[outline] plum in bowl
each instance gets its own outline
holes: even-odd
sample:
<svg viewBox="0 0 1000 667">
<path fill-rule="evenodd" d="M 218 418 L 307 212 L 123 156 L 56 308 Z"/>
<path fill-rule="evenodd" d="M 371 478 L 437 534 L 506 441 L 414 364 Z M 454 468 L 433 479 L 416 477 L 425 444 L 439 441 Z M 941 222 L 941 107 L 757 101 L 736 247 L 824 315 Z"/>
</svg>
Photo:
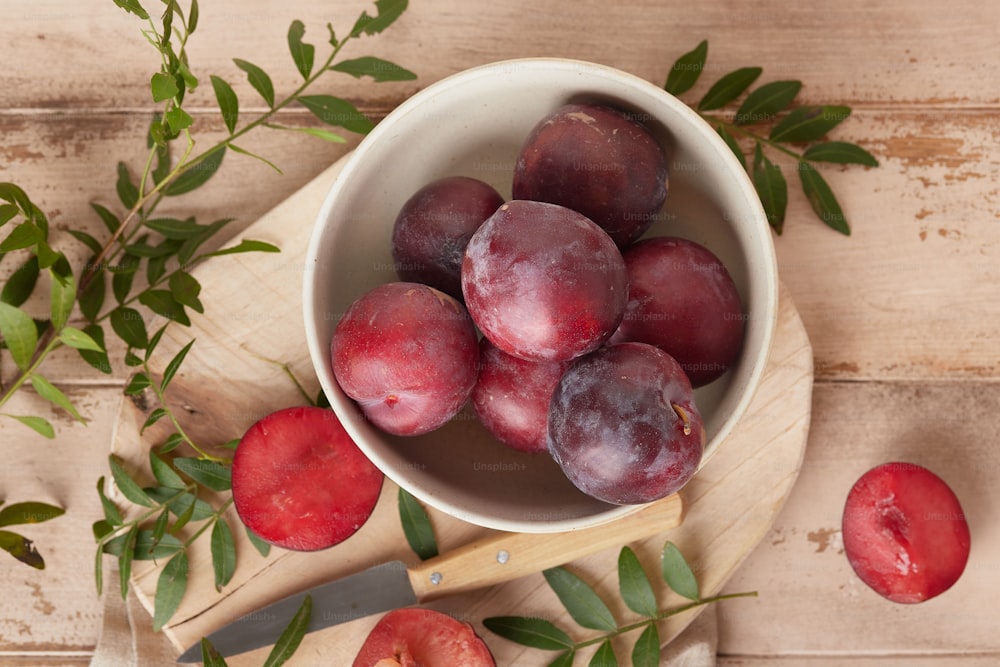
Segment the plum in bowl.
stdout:
<svg viewBox="0 0 1000 667">
<path fill-rule="evenodd" d="M 643 124 L 664 150 L 669 185 L 664 204 L 644 215 L 642 239 L 661 236 L 682 237 L 709 249 L 728 270 L 742 305 L 743 337 L 739 355 L 718 378 L 693 390 L 704 428 L 703 467 L 743 416 L 766 366 L 776 319 L 778 283 L 772 236 L 762 207 L 744 170 L 718 135 L 690 108 L 654 84 L 610 67 L 568 59 L 533 58 L 505 61 L 460 72 L 431 85 L 402 103 L 374 128 L 345 163 L 322 205 L 309 243 L 304 281 L 304 320 L 311 361 L 334 410 L 355 442 L 390 479 L 430 506 L 470 523 L 500 530 L 523 532 L 560 532 L 607 522 L 634 510 L 637 505 L 609 503 L 579 490 L 548 453 L 521 451 L 502 445 L 482 424 L 469 404 L 442 427 L 419 435 L 393 435 L 377 427 L 339 385 L 332 369 L 331 341 L 338 323 L 356 300 L 380 285 L 400 281 L 399 262 L 393 251 L 393 225 L 408 198 L 429 184 L 442 178 L 469 177 L 488 183 L 506 202 L 514 199 L 515 168 L 527 137 L 543 118 L 568 105 L 600 105 L 619 109 Z"/>
</svg>

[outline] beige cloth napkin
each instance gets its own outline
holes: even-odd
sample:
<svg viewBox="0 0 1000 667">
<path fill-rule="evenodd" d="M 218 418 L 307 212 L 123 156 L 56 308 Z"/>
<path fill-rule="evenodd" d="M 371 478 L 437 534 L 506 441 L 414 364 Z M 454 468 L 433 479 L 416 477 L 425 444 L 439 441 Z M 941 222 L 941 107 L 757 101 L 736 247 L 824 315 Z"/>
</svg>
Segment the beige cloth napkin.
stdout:
<svg viewBox="0 0 1000 667">
<path fill-rule="evenodd" d="M 153 633 L 150 615 L 131 590 L 124 601 L 113 586 L 104 594 L 102 625 L 100 635 L 90 667 L 175 667 L 177 653 L 171 642 L 160 633 Z M 716 667 L 717 625 L 715 606 L 709 604 L 684 632 L 663 648 L 661 655 L 661 667 Z M 106 565 L 104 582 L 118 582 L 118 571 L 116 565 Z M 289 666 L 297 665 L 293 658 Z"/>
</svg>

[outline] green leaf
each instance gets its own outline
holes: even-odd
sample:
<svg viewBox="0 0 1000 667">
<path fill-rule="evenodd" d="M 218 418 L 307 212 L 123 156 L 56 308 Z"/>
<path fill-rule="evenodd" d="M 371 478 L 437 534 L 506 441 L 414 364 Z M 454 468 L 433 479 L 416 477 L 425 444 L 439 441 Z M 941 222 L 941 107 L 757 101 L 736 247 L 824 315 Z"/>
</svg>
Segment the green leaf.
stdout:
<svg viewBox="0 0 1000 667">
<path fill-rule="evenodd" d="M 242 154 L 262 162 L 270 167 L 279 174 L 283 174 L 284 172 L 277 165 L 260 155 L 240 147 L 230 142 L 227 147 L 237 153 Z"/>
<path fill-rule="evenodd" d="M 0 206 L 0 226 L 2 226 L 18 215 L 20 211 L 16 205 L 12 204 L 4 204 Z"/>
<path fill-rule="evenodd" d="M 106 495 L 104 489 L 105 479 L 102 475 L 99 479 L 96 486 L 97 490 L 104 514 L 105 520 L 112 526 L 116 527 L 122 525 L 123 520 L 119 510 L 114 504 Z"/>
<path fill-rule="evenodd" d="M 13 183 L 7 182 L 0 182 L 0 198 L 17 206 L 23 212 L 29 212 L 34 206 L 30 199 L 22 188 Z"/>
<path fill-rule="evenodd" d="M 164 371 L 160 386 L 161 392 L 166 392 L 167 387 L 172 380 L 182 364 L 184 359 L 196 340 L 191 340 L 173 357 L 167 365 Z"/>
<path fill-rule="evenodd" d="M 183 305 L 176 301 L 170 291 L 166 290 L 148 289 L 139 294 L 138 301 L 145 306 L 158 315 L 186 326 L 190 326 L 191 322 L 184 309 Z"/>
<path fill-rule="evenodd" d="M 140 428 L 140 434 L 142 434 L 161 419 L 169 414 L 169 413 L 166 409 L 161 407 L 153 410 L 144 422 Z"/>
<path fill-rule="evenodd" d="M 417 78 L 416 74 L 392 62 L 375 57 L 366 56 L 342 61 L 330 67 L 330 70 L 349 74 L 359 79 L 365 76 L 369 76 L 376 82 L 398 81 L 413 80 Z"/>
<path fill-rule="evenodd" d="M 128 12 L 134 14 L 143 20 L 149 19 L 149 15 L 141 5 L 138 0 L 113 0 L 116 5 L 124 9 Z"/>
<path fill-rule="evenodd" d="M 132 376 L 124 389 L 125 395 L 134 396 L 140 394 L 149 387 L 152 385 L 151 381 L 145 373 L 137 373 Z"/>
<path fill-rule="evenodd" d="M 572 617 L 581 627 L 611 632 L 617 630 L 617 624 L 611 612 L 606 605 L 592 588 L 576 575 L 561 567 L 547 569 L 543 573 L 548 583 Z"/>
<path fill-rule="evenodd" d="M 146 507 L 155 507 L 156 503 L 144 492 L 141 486 L 125 469 L 120 459 L 112 454 L 109 458 L 109 464 L 113 479 L 117 488 L 127 499 L 136 504 Z"/>
<path fill-rule="evenodd" d="M 245 533 L 252 544 L 261 556 L 267 557 L 270 551 L 271 545 L 253 532 L 249 527 L 245 527 Z"/>
<path fill-rule="evenodd" d="M 772 128 L 769 138 L 773 141 L 782 142 L 804 142 L 818 140 L 850 115 L 851 111 L 849 106 L 828 105 L 814 106 L 799 107 L 791 111 Z"/>
<path fill-rule="evenodd" d="M 71 326 L 66 326 L 60 331 L 59 340 L 64 344 L 77 350 L 88 350 L 98 352 L 104 352 L 103 346 L 98 343 L 91 335 L 86 332 Z"/>
<path fill-rule="evenodd" d="M 734 122 L 739 125 L 757 123 L 769 120 L 792 102 L 800 90 L 802 85 L 800 81 L 790 80 L 772 82 L 762 85 L 750 93 L 739 108 L 734 117 Z"/>
<path fill-rule="evenodd" d="M 186 484 L 183 479 L 179 476 L 167 462 L 161 458 L 151 449 L 149 454 L 150 466 L 154 477 L 160 485 L 169 488 L 181 490 L 186 488 Z"/>
<path fill-rule="evenodd" d="M 102 244 L 95 237 L 88 233 L 78 230 L 67 230 L 70 234 L 72 236 L 86 246 L 96 256 L 102 252 Z"/>
<path fill-rule="evenodd" d="M 163 487 L 148 487 L 143 490 L 152 498 L 162 504 L 166 504 L 172 513 L 179 518 L 190 511 L 189 520 L 200 521 L 215 516 L 215 510 L 210 504 L 198 498 L 193 494 L 176 489 Z"/>
<path fill-rule="evenodd" d="M 231 468 L 215 461 L 191 457 L 189 458 L 175 458 L 174 463 L 175 468 L 200 484 L 215 491 L 225 491 L 231 489 Z"/>
<path fill-rule="evenodd" d="M 71 343 L 64 339 L 63 342 L 77 349 L 81 357 L 86 362 L 94 368 L 106 374 L 110 374 L 112 370 L 108 354 L 105 350 L 104 333 L 103 328 L 97 324 L 90 324 L 83 328 L 83 333 L 90 338 L 100 350 L 94 350 L 87 347 L 80 347 L 81 341 L 77 340 Z M 64 333 L 65 335 L 71 328 L 65 328 Z"/>
<path fill-rule="evenodd" d="M 0 526 L 5 526 L 42 523 L 63 515 L 65 510 L 57 506 L 40 502 L 28 501 L 4 506 L 0 511 Z"/>
<path fill-rule="evenodd" d="M 199 313 L 204 313 L 204 307 L 199 298 L 201 286 L 197 279 L 190 274 L 182 270 L 177 270 L 169 277 L 168 284 L 171 293 L 177 302 Z"/>
<path fill-rule="evenodd" d="M 227 667 L 227 664 L 223 657 L 207 638 L 201 638 L 201 647 L 203 667 Z"/>
<path fill-rule="evenodd" d="M 383 31 L 396 21 L 408 6 L 407 0 L 375 0 L 375 4 L 378 11 L 375 17 L 370 16 L 364 11 L 354 24 L 351 33 L 351 37 L 357 37 L 363 34 L 374 35 Z"/>
<path fill-rule="evenodd" d="M 112 289 L 117 301 L 120 303 L 124 301 L 128 298 L 135 275 L 141 261 L 139 257 L 129 254 L 124 254 L 116 264 L 107 267 L 113 273 L 112 284 Z"/>
<path fill-rule="evenodd" d="M 717 131 L 718 133 L 737 159 L 740 165 L 746 170 L 746 159 L 742 149 L 733 135 L 723 126 L 718 126 Z"/>
<path fill-rule="evenodd" d="M 66 325 L 76 301 L 76 281 L 72 274 L 63 277 L 55 271 L 50 271 L 50 307 L 52 328 L 57 332 Z"/>
<path fill-rule="evenodd" d="M 197 27 L 200 14 L 198 0 L 191 0 L 191 2 L 188 14 L 187 31 L 189 34 L 194 33 Z"/>
<path fill-rule="evenodd" d="M 708 40 L 703 40 L 691 51 L 682 55 L 676 60 L 668 74 L 664 88 L 669 93 L 675 96 L 679 96 L 693 87 L 701 75 L 707 58 L 708 48 Z"/>
<path fill-rule="evenodd" d="M 234 219 L 230 218 L 215 221 L 207 225 L 202 226 L 202 231 L 196 236 L 186 240 L 178 251 L 177 258 L 181 265 L 186 265 L 191 263 L 195 253 L 202 245 L 219 232 L 229 223 Z"/>
<path fill-rule="evenodd" d="M 163 72 L 158 72 L 152 75 L 151 82 L 151 89 L 153 100 L 158 103 L 172 98 L 180 92 L 173 75 Z"/>
<path fill-rule="evenodd" d="M 158 578 L 154 601 L 154 609 L 153 628 L 154 632 L 159 632 L 168 622 L 178 608 L 186 590 L 188 577 L 188 559 L 186 553 L 182 551 L 171 558 L 164 566 Z"/>
<path fill-rule="evenodd" d="M 0 302 L 0 334 L 15 364 L 20 370 L 25 371 L 29 366 L 36 347 L 38 343 L 38 330 L 32 318 L 24 311 L 7 303 Z"/>
<path fill-rule="evenodd" d="M 219 169 L 225 155 L 225 147 L 209 154 L 198 162 L 189 163 L 181 173 L 169 184 L 162 190 L 166 196 L 176 196 L 190 192 L 204 185 Z"/>
<path fill-rule="evenodd" d="M 149 340 L 144 321 L 140 313 L 133 308 L 121 306 L 111 312 L 109 317 L 112 328 L 118 336 L 130 346 L 134 348 L 143 349 L 148 345 Z"/>
<path fill-rule="evenodd" d="M 95 322 L 98 318 L 101 310 L 104 304 L 106 293 L 106 277 L 103 269 L 100 269 L 91 277 L 89 282 L 79 296 L 78 302 L 81 313 L 89 322 Z"/>
<path fill-rule="evenodd" d="M 76 420 L 82 424 L 86 424 L 87 422 L 70 401 L 68 397 L 56 386 L 37 373 L 31 373 L 31 385 L 38 394 L 40 396 L 51 403 L 58 406 L 67 412 Z"/>
<path fill-rule="evenodd" d="M 303 42 L 303 38 L 305 31 L 305 27 L 302 21 L 298 20 L 294 20 L 290 25 L 287 36 L 289 48 L 294 62 L 298 70 L 304 79 L 308 79 L 312 71 L 314 60 L 315 48 L 313 45 Z"/>
<path fill-rule="evenodd" d="M 302 128 L 282 128 L 280 129 L 291 130 L 304 133 L 324 140 L 333 143 L 345 143 L 347 139 L 331 131 L 320 128 L 300 127 Z"/>
<path fill-rule="evenodd" d="M 575 657 L 575 650 L 572 649 L 557 656 L 554 660 L 549 663 L 547 667 L 572 667 Z"/>
<path fill-rule="evenodd" d="M 809 146 L 803 153 L 803 158 L 807 160 L 845 164 L 858 164 L 871 167 L 877 167 L 879 163 L 873 155 L 863 148 L 853 143 L 840 141 L 831 141 Z"/>
<path fill-rule="evenodd" d="M 0 301 L 15 307 L 20 306 L 28 300 L 33 292 L 40 274 L 39 262 L 37 256 L 32 255 L 9 276 L 0 293 Z"/>
<path fill-rule="evenodd" d="M 183 109 L 175 106 L 167 111 L 164 115 L 164 119 L 170 128 L 174 133 L 178 133 L 191 126 L 194 122 L 192 117 Z"/>
<path fill-rule="evenodd" d="M 231 579 L 236 569 L 236 550 L 231 528 L 223 518 L 219 517 L 213 527 L 210 538 L 212 559 L 216 590 L 220 591 Z"/>
<path fill-rule="evenodd" d="M 770 225 L 778 234 L 782 233 L 788 201 L 787 183 L 779 167 L 773 163 L 764 155 L 760 143 L 756 145 L 753 162 L 752 179 L 756 191 L 761 202 Z"/>
<path fill-rule="evenodd" d="M 96 203 L 90 203 L 91 207 L 98 215 L 110 233 L 115 233 L 122 223 L 117 216 L 105 207 Z"/>
<path fill-rule="evenodd" d="M 367 134 L 375 125 L 349 102 L 340 98 L 329 95 L 299 96 L 298 101 L 323 122 L 329 125 L 343 127 L 348 130 L 360 134 Z"/>
<path fill-rule="evenodd" d="M 669 541 L 663 546 L 661 565 L 664 580 L 671 589 L 682 596 L 695 601 L 700 599 L 699 587 L 692 570 L 676 545 Z"/>
<path fill-rule="evenodd" d="M 826 181 L 813 166 L 805 162 L 800 162 L 798 171 L 803 190 L 815 214 L 829 227 L 845 235 L 850 235 L 849 225 L 838 201 Z"/>
<path fill-rule="evenodd" d="M 119 580 L 120 592 L 123 600 L 127 598 L 131 573 L 132 563 L 134 559 L 135 549 L 135 543 L 139 529 L 137 524 L 133 524 L 124 536 L 124 541 L 122 549 L 119 555 Z"/>
<path fill-rule="evenodd" d="M 133 549 L 135 559 L 143 561 L 156 561 L 171 557 L 185 548 L 183 542 L 171 534 L 155 535 L 153 530 L 139 530 Z"/>
<path fill-rule="evenodd" d="M 230 134 L 233 133 L 237 124 L 239 115 L 239 104 L 237 96 L 231 86 L 225 80 L 213 74 L 210 78 L 219 108 L 224 122 Z"/>
<path fill-rule="evenodd" d="M 587 665 L 590 667 L 618 667 L 618 663 L 614 652 L 612 644 L 610 639 L 606 639 L 599 647 Z"/>
<path fill-rule="evenodd" d="M 158 218 L 147 220 L 143 223 L 145 227 L 157 232 L 166 238 L 177 240 L 184 240 L 196 237 L 204 231 L 204 226 L 199 224 L 192 218 L 188 218 L 183 220 L 170 218 Z"/>
<path fill-rule="evenodd" d="M 222 249 L 203 255 L 205 258 L 210 257 L 249 252 L 280 252 L 280 248 L 272 244 L 261 241 L 253 240 L 241 240 L 238 245 Z"/>
<path fill-rule="evenodd" d="M 104 519 L 93 522 L 92 527 L 92 531 L 95 541 L 99 541 L 104 537 L 113 531 L 113 527 L 106 521 Z"/>
<path fill-rule="evenodd" d="M 432 525 L 428 513 L 415 497 L 401 487 L 398 492 L 398 509 L 404 534 L 411 549 L 423 560 L 437 556 L 438 550 Z"/>
<path fill-rule="evenodd" d="M 116 189 L 119 199 L 126 209 L 131 209 L 137 204 L 139 195 L 137 187 L 132 181 L 127 165 L 123 162 L 119 162 L 117 168 L 118 177 L 116 183 Z"/>
<path fill-rule="evenodd" d="M 660 655 L 661 649 L 658 631 L 656 623 L 652 622 L 645 628 L 636 641 L 632 651 L 632 667 L 659 667 L 660 663 Z"/>
<path fill-rule="evenodd" d="M 43 559 L 34 546 L 33 542 L 29 539 L 16 533 L 4 530 L 0 530 L 0 549 L 4 550 L 23 563 L 40 570 L 44 569 L 45 565 Z"/>
<path fill-rule="evenodd" d="M 294 654 L 308 630 L 312 609 L 312 597 L 307 594 L 292 619 L 282 633 L 264 663 L 263 667 L 280 667 Z"/>
<path fill-rule="evenodd" d="M 749 88 L 749 86 L 762 74 L 762 67 L 744 67 L 731 72 L 720 78 L 708 91 L 697 104 L 699 110 L 704 111 L 718 109 L 730 103 Z"/>
<path fill-rule="evenodd" d="M 41 417 L 28 415 L 17 415 L 2 413 L 0 416 L 4 416 L 15 420 L 30 428 L 46 438 L 51 439 L 55 438 L 55 432 L 53 426 L 45 419 Z"/>
<path fill-rule="evenodd" d="M 658 609 L 654 590 L 640 562 L 632 549 L 625 545 L 620 551 L 618 563 L 619 586 L 622 598 L 630 609 L 641 615 L 651 617 L 656 616 Z"/>
<path fill-rule="evenodd" d="M 556 650 L 571 649 L 575 646 L 573 640 L 562 630 L 549 621 L 539 618 L 512 616 L 500 616 L 483 619 L 483 625 L 492 632 L 504 638 L 524 646 L 546 650 Z"/>
<path fill-rule="evenodd" d="M 26 220 L 25 222 L 18 224 L 0 244 L 0 252 L 8 252 L 31 247 L 45 241 L 45 232 L 34 223 Z"/>
<path fill-rule="evenodd" d="M 234 62 L 237 66 L 247 74 L 248 81 L 254 89 L 258 92 L 268 105 L 269 107 L 273 108 L 275 103 L 275 97 L 273 84 L 271 78 L 266 72 L 256 65 L 248 61 L 236 58 Z"/>
</svg>

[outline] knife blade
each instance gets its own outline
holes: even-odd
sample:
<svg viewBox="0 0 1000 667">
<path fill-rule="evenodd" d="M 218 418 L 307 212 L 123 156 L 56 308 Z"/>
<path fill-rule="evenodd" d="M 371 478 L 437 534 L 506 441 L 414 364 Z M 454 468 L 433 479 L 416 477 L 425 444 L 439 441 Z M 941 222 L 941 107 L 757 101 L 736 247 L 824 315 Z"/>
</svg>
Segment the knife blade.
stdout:
<svg viewBox="0 0 1000 667">
<path fill-rule="evenodd" d="M 274 644 L 307 595 L 312 597 L 313 606 L 307 633 L 349 621 L 442 597 L 489 587 L 558 566 L 605 549 L 650 537 L 680 525 L 686 508 L 679 493 L 644 506 L 622 517 L 596 526 L 559 533 L 499 533 L 474 541 L 455 550 L 409 567 L 401 561 L 390 561 L 289 596 L 247 614 L 209 634 L 207 638 L 221 655 L 229 656 Z M 178 658 L 178 663 L 198 662 L 201 658 L 201 645 L 198 641 Z"/>
</svg>

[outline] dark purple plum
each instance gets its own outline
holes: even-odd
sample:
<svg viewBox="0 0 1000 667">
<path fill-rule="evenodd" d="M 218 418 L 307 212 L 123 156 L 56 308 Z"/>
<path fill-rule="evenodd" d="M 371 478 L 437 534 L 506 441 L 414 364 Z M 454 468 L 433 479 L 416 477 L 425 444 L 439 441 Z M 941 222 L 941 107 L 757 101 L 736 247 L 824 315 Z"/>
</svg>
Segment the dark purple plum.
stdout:
<svg viewBox="0 0 1000 667">
<path fill-rule="evenodd" d="M 355 400 L 367 418 L 385 432 L 403 436 L 423 434 L 436 429 L 455 416 L 468 400 L 477 379 L 479 358 L 478 336 L 465 307 L 453 297 L 426 285 L 408 282 L 394 282 L 381 285 L 366 293 L 351 305 L 335 329 L 331 343 L 332 368 L 337 382 L 346 395 Z"/>
<path fill-rule="evenodd" d="M 705 385 L 721 376 L 739 357 L 743 344 L 746 317 L 737 288 L 729 272 L 720 259 L 707 248 L 690 240 L 673 237 L 654 237 L 639 241 L 623 253 L 629 276 L 629 299 L 621 325 L 611 342 L 635 341 L 656 345 L 675 358 L 687 374 L 694 388 Z"/>
<path fill-rule="evenodd" d="M 650 227 L 665 201 L 668 193 L 668 164 L 663 148 L 646 126 L 622 110 L 600 104 L 566 104 L 542 119 L 530 132 L 521 149 L 516 163 L 512 188 L 513 198 L 541 201 L 563 205 L 578 211 L 606 230 L 619 247 L 624 248 L 637 239 Z"/>
<path fill-rule="evenodd" d="M 506 353 L 528 360 L 561 361 L 570 359 L 596 349 L 612 335 L 620 323 L 628 293 L 627 276 L 622 255 L 606 232 L 580 213 L 559 205 L 540 202 L 515 200 L 502 205 L 475 233 L 467 246 L 462 269 L 462 284 L 465 303 L 474 322 L 491 342 Z"/>
<path fill-rule="evenodd" d="M 588 495 L 612 504 L 640 504 L 656 500 L 680 490 L 696 472 L 703 454 L 705 435 L 702 419 L 694 400 L 692 388 L 683 370 L 675 360 L 657 347 L 641 343 L 622 343 L 606 346 L 574 361 L 555 388 L 550 405 L 548 424 L 548 445 L 550 453 L 573 484 Z"/>
<path fill-rule="evenodd" d="M 480 371 L 471 399 L 471 403 L 480 421 L 499 441 L 516 450 L 531 453 L 547 451 L 547 422 L 550 399 L 555 388 L 570 362 L 528 361 L 507 354 L 496 347 L 488 339 L 482 338 L 480 348 Z"/>
<path fill-rule="evenodd" d="M 421 188 L 404 203 L 395 221 L 392 236 L 392 252 L 397 274 L 402 281 L 419 282 L 429 285 L 461 300 L 461 265 L 466 245 L 477 228 L 504 203 L 503 197 L 490 185 L 480 180 L 465 176 L 449 176 L 434 181 Z"/>
</svg>

